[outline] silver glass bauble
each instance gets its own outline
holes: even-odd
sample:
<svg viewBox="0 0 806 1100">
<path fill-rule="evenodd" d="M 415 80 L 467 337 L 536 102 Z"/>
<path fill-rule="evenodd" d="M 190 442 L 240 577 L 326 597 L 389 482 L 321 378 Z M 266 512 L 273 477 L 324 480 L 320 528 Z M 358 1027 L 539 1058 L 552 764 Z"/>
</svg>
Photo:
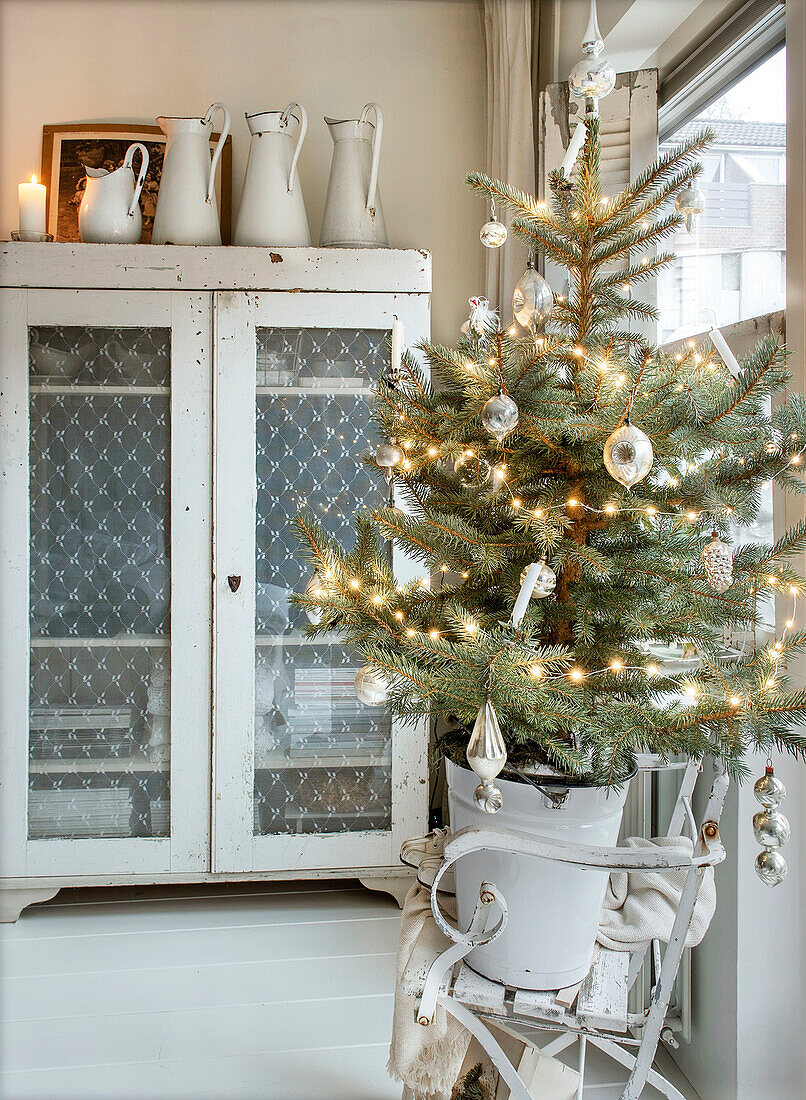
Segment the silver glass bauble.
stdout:
<svg viewBox="0 0 806 1100">
<path fill-rule="evenodd" d="M 753 792 L 756 799 L 764 808 L 771 809 L 780 805 L 786 795 L 786 788 L 782 781 L 775 776 L 772 766 L 768 765 L 765 770 L 765 775 L 756 781 L 753 788 Z"/>
<path fill-rule="evenodd" d="M 479 234 L 481 242 L 485 247 L 493 249 L 501 247 L 506 241 L 508 234 L 507 227 L 494 216 L 490 220 L 483 225 Z"/>
<path fill-rule="evenodd" d="M 354 681 L 354 692 L 360 702 L 368 706 L 382 706 L 388 699 L 388 685 L 386 679 L 370 665 L 366 665 L 357 672 Z"/>
<path fill-rule="evenodd" d="M 484 427 L 500 442 L 517 427 L 519 416 L 518 406 L 512 398 L 501 392 L 488 399 L 482 409 L 481 416 Z"/>
<path fill-rule="evenodd" d="M 548 282 L 536 271 L 532 260 L 530 259 L 526 270 L 516 285 L 513 294 L 513 315 L 518 324 L 534 334 L 538 328 L 551 314 L 554 304 L 554 297 Z"/>
<path fill-rule="evenodd" d="M 487 461 L 473 452 L 465 452 L 454 461 L 454 470 L 461 485 L 466 489 L 478 488 L 486 483 L 490 477 L 491 467 Z"/>
<path fill-rule="evenodd" d="M 400 464 L 404 460 L 404 456 L 403 452 L 394 438 L 389 441 L 380 443 L 377 448 L 375 457 L 376 461 L 379 466 L 389 470 Z"/>
<path fill-rule="evenodd" d="M 616 73 L 614 68 L 608 60 L 590 54 L 581 60 L 571 70 L 568 80 L 570 93 L 577 98 L 585 98 L 600 99 L 605 97 L 613 90 L 616 80 Z"/>
<path fill-rule="evenodd" d="M 491 814 L 500 810 L 503 804 L 503 798 L 501 790 L 492 783 L 506 764 L 507 755 L 496 712 L 491 701 L 488 697 L 478 713 L 466 752 L 468 763 L 481 781 L 474 794 L 474 802 L 484 811 Z"/>
<path fill-rule="evenodd" d="M 675 199 L 675 205 L 677 212 L 685 216 L 686 231 L 692 233 L 694 222 L 694 217 L 703 212 L 705 205 L 705 196 L 703 192 L 693 185 L 689 185 L 679 192 Z"/>
<path fill-rule="evenodd" d="M 614 430 L 605 443 L 603 455 L 604 465 L 612 477 L 625 487 L 630 488 L 646 477 L 652 466 L 654 457 L 651 441 L 646 434 L 627 420 L 624 424 Z"/>
<path fill-rule="evenodd" d="M 541 559 L 541 568 L 536 581 L 530 598 L 544 598 L 552 594 L 555 590 L 557 579 L 555 572 L 550 568 L 544 559 Z M 521 573 L 520 582 L 521 586 L 524 584 L 529 567 L 527 565 Z"/>
<path fill-rule="evenodd" d="M 758 844 L 766 848 L 774 848 L 783 847 L 790 840 L 791 828 L 788 819 L 775 808 L 761 810 L 753 816 L 753 826 L 754 836 Z"/>
<path fill-rule="evenodd" d="M 305 595 L 312 598 L 320 597 L 325 594 L 323 582 L 318 574 L 315 574 L 307 583 L 305 591 Z M 309 621 L 314 626 L 319 626 L 324 617 L 324 609 L 318 606 L 305 608 L 305 614 Z"/>
<path fill-rule="evenodd" d="M 783 882 L 788 872 L 788 868 L 785 858 L 776 850 L 764 850 L 757 855 L 755 862 L 755 869 L 758 876 L 765 885 L 772 888 Z"/>
<path fill-rule="evenodd" d="M 733 557 L 730 547 L 720 539 L 718 532 L 714 531 L 711 540 L 703 549 L 702 556 L 707 579 L 712 588 L 719 593 L 724 593 L 733 584 Z"/>
</svg>

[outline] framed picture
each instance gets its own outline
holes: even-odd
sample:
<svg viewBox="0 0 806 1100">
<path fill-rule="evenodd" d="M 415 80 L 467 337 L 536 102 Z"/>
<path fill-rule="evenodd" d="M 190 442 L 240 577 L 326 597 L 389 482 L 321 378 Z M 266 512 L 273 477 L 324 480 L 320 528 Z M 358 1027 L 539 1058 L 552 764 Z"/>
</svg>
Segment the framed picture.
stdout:
<svg viewBox="0 0 806 1100">
<path fill-rule="evenodd" d="M 84 167 L 116 169 L 123 163 L 126 151 L 133 142 L 141 142 L 149 151 L 149 167 L 140 197 L 143 220 L 142 243 L 150 243 L 164 156 L 166 139 L 158 126 L 115 123 L 68 124 L 43 126 L 42 181 L 48 188 L 47 209 L 47 230 L 58 241 L 79 242 L 78 213 L 86 178 Z M 223 245 L 231 241 L 232 173 L 232 135 L 226 139 L 217 170 L 216 191 Z M 219 138 L 215 132 L 211 137 L 211 150 Z M 139 156 L 134 165 L 139 169 Z"/>
</svg>

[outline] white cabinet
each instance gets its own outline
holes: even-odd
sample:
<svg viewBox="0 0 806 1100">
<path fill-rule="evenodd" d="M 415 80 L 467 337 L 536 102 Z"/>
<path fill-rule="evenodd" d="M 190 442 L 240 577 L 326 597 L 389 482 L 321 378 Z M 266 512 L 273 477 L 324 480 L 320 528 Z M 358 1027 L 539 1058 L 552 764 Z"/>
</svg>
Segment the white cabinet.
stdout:
<svg viewBox="0 0 806 1100">
<path fill-rule="evenodd" d="M 363 880 L 399 878 L 399 841 L 426 828 L 426 728 L 394 724 L 384 708 L 362 708 L 351 691 L 358 658 L 333 639 L 306 640 L 303 614 L 286 600 L 310 575 L 290 522 L 302 506 L 313 510 L 336 540 L 351 540 L 353 513 L 384 499 L 384 491 L 359 460 L 374 443 L 370 421 L 373 380 L 388 358 L 387 339 L 395 314 L 403 320 L 409 345 L 427 337 L 430 258 L 414 250 L 214 249 L 51 245 L 5 245 L 0 256 L 2 295 L 0 545 L 0 824 L 4 839 L 1 872 L 7 915 L 67 884 L 358 874 Z M 398 575 L 410 575 L 410 562 L 395 560 Z"/>
</svg>

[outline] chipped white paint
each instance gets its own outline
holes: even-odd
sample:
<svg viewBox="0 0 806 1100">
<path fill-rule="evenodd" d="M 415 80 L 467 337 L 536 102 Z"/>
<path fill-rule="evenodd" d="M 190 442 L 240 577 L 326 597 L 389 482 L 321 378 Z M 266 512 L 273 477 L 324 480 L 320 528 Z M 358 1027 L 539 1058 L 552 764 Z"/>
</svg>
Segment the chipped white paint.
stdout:
<svg viewBox="0 0 806 1100">
<path fill-rule="evenodd" d="M 256 325 L 391 328 L 395 314 L 403 321 L 409 345 L 429 336 L 430 255 L 418 250 L 205 248 L 53 244 L 0 246 L 0 282 L 3 307 L 0 350 L 3 477 L 0 481 L 0 590 L 5 626 L 0 635 L 0 766 L 0 822 L 4 840 L 0 868 L 0 919 L 15 919 L 20 908 L 67 885 L 356 877 L 401 898 L 413 876 L 396 862 L 401 840 L 425 831 L 427 808 L 427 723 L 394 726 L 392 752 L 392 828 L 387 831 L 253 837 L 252 786 L 254 623 L 254 330 Z M 27 325 L 169 326 L 172 358 L 172 622 L 171 837 L 27 841 L 28 447 Z M 237 595 L 225 586 L 230 573 L 244 578 Z M 413 569 L 396 554 L 395 567 L 404 580 Z"/>
</svg>

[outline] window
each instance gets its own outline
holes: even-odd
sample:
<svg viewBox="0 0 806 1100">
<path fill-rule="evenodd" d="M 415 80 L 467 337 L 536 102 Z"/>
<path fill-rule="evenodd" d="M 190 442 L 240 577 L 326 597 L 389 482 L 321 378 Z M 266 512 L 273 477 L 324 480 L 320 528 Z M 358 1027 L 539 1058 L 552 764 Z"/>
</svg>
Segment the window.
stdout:
<svg viewBox="0 0 806 1100">
<path fill-rule="evenodd" d="M 703 170 L 696 185 L 705 193 L 706 209 L 696 220 L 691 235 L 681 228 L 672 239 L 671 248 L 677 255 L 676 262 L 659 275 L 660 342 L 699 334 L 714 324 L 722 326 L 784 308 L 785 234 L 785 48 L 781 48 L 665 140 L 664 147 L 676 144 L 707 126 L 714 130 L 717 137 L 703 158 Z"/>
</svg>

